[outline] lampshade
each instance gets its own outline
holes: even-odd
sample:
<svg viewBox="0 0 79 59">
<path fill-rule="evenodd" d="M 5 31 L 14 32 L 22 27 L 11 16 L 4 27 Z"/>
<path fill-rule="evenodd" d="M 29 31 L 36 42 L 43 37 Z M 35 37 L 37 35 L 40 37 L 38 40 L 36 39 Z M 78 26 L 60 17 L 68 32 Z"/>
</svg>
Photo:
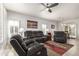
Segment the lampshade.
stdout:
<svg viewBox="0 0 79 59">
<path fill-rule="evenodd" d="M 19 32 L 23 32 L 24 30 L 24 28 L 20 28 Z"/>
</svg>

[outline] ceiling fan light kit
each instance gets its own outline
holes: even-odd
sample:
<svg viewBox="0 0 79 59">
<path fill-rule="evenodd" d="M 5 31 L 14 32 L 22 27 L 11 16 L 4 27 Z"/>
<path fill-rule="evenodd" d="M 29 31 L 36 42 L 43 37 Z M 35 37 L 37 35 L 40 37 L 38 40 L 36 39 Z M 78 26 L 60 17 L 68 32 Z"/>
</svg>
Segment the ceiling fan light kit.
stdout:
<svg viewBox="0 0 79 59">
<path fill-rule="evenodd" d="M 52 11 L 49 7 L 48 12 L 52 13 Z"/>
</svg>

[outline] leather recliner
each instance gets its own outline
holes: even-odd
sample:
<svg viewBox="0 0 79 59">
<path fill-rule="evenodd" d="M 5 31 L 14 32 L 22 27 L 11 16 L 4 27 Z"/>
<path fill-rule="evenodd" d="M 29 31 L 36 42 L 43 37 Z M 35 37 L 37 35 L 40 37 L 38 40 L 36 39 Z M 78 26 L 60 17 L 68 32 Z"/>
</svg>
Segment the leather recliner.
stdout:
<svg viewBox="0 0 79 59">
<path fill-rule="evenodd" d="M 23 40 L 21 36 L 19 35 L 14 35 L 13 37 L 12 35 L 10 42 L 14 49 L 18 54 L 20 56 L 46 56 L 47 55 L 47 51 L 45 47 L 39 43 L 32 40 L 31 39 L 27 40 Z"/>
<path fill-rule="evenodd" d="M 62 43 L 66 43 L 67 41 L 67 36 L 65 32 L 63 31 L 54 31 L 54 41 L 57 42 Z"/>
</svg>

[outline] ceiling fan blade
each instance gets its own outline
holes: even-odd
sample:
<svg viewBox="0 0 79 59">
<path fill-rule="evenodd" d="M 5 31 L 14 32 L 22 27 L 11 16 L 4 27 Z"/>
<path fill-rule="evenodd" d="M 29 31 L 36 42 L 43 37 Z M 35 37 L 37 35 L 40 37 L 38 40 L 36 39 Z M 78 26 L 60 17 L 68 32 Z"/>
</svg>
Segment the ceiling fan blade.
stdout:
<svg viewBox="0 0 79 59">
<path fill-rule="evenodd" d="M 57 6 L 59 3 L 55 3 L 51 5 L 50 4 L 49 8 Z"/>
<path fill-rule="evenodd" d="M 44 3 L 40 3 L 47 8 L 49 8 L 57 6 L 59 3 L 51 3 L 51 4 L 50 6 L 48 2 L 46 6 Z"/>
<path fill-rule="evenodd" d="M 44 6 L 47 8 L 49 8 L 43 3 L 40 4 Z"/>
<path fill-rule="evenodd" d="M 51 4 L 48 3 L 44 4 L 46 3 L 42 3 L 40 4 L 46 7 L 46 8 L 45 8 L 42 10 L 41 11 L 45 10 L 47 8 L 48 10 L 48 12 L 52 13 L 52 9 L 51 8 L 56 6 L 60 3 L 49 3 Z"/>
</svg>

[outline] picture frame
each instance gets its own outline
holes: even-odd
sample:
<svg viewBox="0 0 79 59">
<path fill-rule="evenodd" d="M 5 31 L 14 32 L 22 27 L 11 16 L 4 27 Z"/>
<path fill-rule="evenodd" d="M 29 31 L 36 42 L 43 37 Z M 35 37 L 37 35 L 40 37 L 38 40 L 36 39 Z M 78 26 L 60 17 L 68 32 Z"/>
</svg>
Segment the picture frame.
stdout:
<svg viewBox="0 0 79 59">
<path fill-rule="evenodd" d="M 37 21 L 27 20 L 27 28 L 33 28 L 37 29 L 38 27 L 38 22 Z"/>
<path fill-rule="evenodd" d="M 51 25 L 51 29 L 55 29 L 55 25 Z"/>
</svg>

